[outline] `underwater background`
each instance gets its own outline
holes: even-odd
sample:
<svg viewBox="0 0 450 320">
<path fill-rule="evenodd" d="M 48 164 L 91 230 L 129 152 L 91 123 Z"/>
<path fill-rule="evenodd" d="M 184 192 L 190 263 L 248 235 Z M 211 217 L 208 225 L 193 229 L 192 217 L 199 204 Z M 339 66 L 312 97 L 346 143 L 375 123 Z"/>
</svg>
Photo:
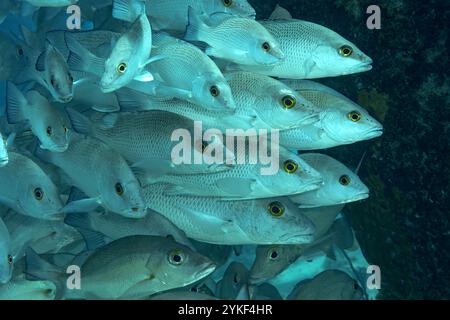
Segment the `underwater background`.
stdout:
<svg viewBox="0 0 450 320">
<path fill-rule="evenodd" d="M 368 109 L 375 118 L 384 124 L 384 135 L 376 140 L 337 148 L 324 152 L 349 165 L 357 165 L 362 155 L 367 153 L 359 174 L 363 182 L 369 187 L 371 194 L 369 199 L 347 205 L 343 211 L 350 220 L 362 250 L 369 263 L 379 265 L 382 272 L 382 289 L 376 299 L 450 299 L 450 253 L 450 179 L 449 158 L 450 154 L 449 57 L 449 41 L 450 1 L 442 0 L 429 1 L 407 0 L 382 1 L 348 0 L 292 0 L 250 1 L 262 19 L 268 17 L 277 3 L 286 8 L 297 18 L 317 23 L 331 28 L 354 43 L 374 60 L 374 69 L 366 73 L 319 80 Z M 366 8 L 374 4 L 379 5 L 382 12 L 381 30 L 368 30 Z"/>
<path fill-rule="evenodd" d="M 373 71 L 335 78 L 319 79 L 319 82 L 331 87 L 367 109 L 384 127 L 384 135 L 378 139 L 322 151 L 350 167 L 356 167 L 362 156 L 366 153 L 359 175 L 361 179 L 370 189 L 370 198 L 364 201 L 348 204 L 343 211 L 350 220 L 363 253 L 369 264 L 379 265 L 382 272 L 382 289 L 376 299 L 450 299 L 450 201 L 450 146 L 449 63 L 448 22 L 450 18 L 450 0 L 421 1 L 417 0 L 301 0 L 249 0 L 261 19 L 267 18 L 278 4 L 289 10 L 294 17 L 323 25 L 332 29 L 354 43 L 374 60 Z M 366 8 L 374 4 L 379 5 L 382 11 L 381 30 L 368 30 Z M 4 100 L 3 91 L 0 100 Z"/>
</svg>

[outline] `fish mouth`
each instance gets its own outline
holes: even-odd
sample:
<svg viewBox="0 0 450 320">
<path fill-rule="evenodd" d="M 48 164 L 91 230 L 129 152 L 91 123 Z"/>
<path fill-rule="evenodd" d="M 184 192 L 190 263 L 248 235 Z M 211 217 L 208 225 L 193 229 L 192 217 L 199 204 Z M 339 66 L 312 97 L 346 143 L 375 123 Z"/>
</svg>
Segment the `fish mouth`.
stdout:
<svg viewBox="0 0 450 320">
<path fill-rule="evenodd" d="M 323 179 L 321 178 L 314 178 L 316 179 L 311 179 L 311 181 L 306 184 L 303 188 L 296 193 L 294 194 L 299 194 L 315 190 L 319 189 L 323 183 Z"/>
<path fill-rule="evenodd" d="M 257 285 L 266 281 L 267 280 L 269 280 L 269 277 L 259 277 L 256 275 L 250 275 L 249 279 L 249 283 L 252 285 Z"/>
<path fill-rule="evenodd" d="M 51 221 L 63 221 L 65 217 L 65 214 L 62 212 L 59 212 L 55 213 L 49 214 L 45 216 L 46 218 L 44 219 Z"/>
<path fill-rule="evenodd" d="M 383 135 L 384 131 L 383 128 L 374 128 L 374 129 L 367 131 L 364 136 L 368 138 L 366 139 L 372 139 L 377 138 Z"/>
<path fill-rule="evenodd" d="M 285 234 L 279 238 L 280 244 L 305 244 L 310 243 L 314 241 L 314 233 L 309 232 L 309 233 L 298 234 L 294 235 L 290 234 Z"/>
<path fill-rule="evenodd" d="M 73 95 L 71 94 L 64 97 L 61 97 L 60 100 L 62 103 L 68 103 L 72 101 L 73 97 Z"/>
<path fill-rule="evenodd" d="M 309 125 L 317 123 L 321 120 L 320 117 L 320 113 L 313 113 L 309 115 L 304 117 L 301 121 L 299 121 L 295 127 Z"/>
<path fill-rule="evenodd" d="M 59 146 L 53 146 L 51 149 L 52 152 L 61 153 L 65 152 L 66 151 L 67 151 L 69 145 L 67 144 Z"/>
<path fill-rule="evenodd" d="M 352 198 L 352 199 L 345 202 L 342 203 L 345 204 L 343 203 L 348 203 L 364 200 L 368 198 L 369 198 L 370 194 L 369 192 L 364 192 L 362 193 L 361 193 Z"/>
<path fill-rule="evenodd" d="M 210 262 L 203 264 L 200 269 L 202 270 L 196 273 L 196 275 L 197 279 L 199 280 L 209 275 L 213 272 L 214 272 L 217 267 L 217 265 L 211 262 Z"/>
</svg>

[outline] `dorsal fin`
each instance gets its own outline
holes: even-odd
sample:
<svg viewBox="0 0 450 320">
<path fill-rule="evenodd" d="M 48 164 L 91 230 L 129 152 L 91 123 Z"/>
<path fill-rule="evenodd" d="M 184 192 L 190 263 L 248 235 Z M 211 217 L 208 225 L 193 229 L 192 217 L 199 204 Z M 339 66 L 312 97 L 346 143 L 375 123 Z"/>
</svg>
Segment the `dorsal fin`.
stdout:
<svg viewBox="0 0 450 320">
<path fill-rule="evenodd" d="M 289 11 L 278 4 L 277 5 L 276 7 L 269 18 L 269 20 L 292 20 L 293 18 Z"/>
</svg>

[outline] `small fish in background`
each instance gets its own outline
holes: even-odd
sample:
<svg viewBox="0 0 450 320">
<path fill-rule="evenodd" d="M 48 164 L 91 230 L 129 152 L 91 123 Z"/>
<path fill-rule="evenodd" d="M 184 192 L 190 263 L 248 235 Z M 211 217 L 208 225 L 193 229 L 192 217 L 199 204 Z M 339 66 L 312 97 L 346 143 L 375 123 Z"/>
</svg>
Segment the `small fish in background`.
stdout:
<svg viewBox="0 0 450 320">
<path fill-rule="evenodd" d="M 127 217 L 139 219 L 145 216 L 146 210 L 140 185 L 138 181 L 125 160 L 120 154 L 99 140 L 89 137 L 72 133 L 69 148 L 63 153 L 52 153 L 36 147 L 35 155 L 44 162 L 51 163 L 58 167 L 68 176 L 74 187 L 78 188 L 87 195 L 87 199 L 77 199 L 69 204 L 64 208 L 64 212 L 68 213 L 87 212 L 94 210 L 99 206 L 103 206 L 107 209 Z"/>
<path fill-rule="evenodd" d="M 86 237 L 96 233 L 101 233 L 104 242 L 107 243 L 129 236 L 140 235 L 148 235 L 166 237 L 172 237 L 175 241 L 188 247 L 193 248 L 192 244 L 183 231 L 179 229 L 165 217 L 154 211 L 149 210 L 143 219 L 131 219 L 109 212 L 104 212 L 94 211 L 87 213 L 72 213 L 66 216 L 65 220 L 65 224 L 72 226 L 78 230 Z"/>
<path fill-rule="evenodd" d="M 376 120 L 363 108 L 341 94 L 330 88 L 321 84 L 315 82 L 304 80 L 281 80 L 287 85 L 307 99 L 316 107 L 320 117 L 320 121 L 308 126 L 302 127 L 301 130 L 295 129 L 280 132 L 280 143 L 289 148 L 303 151 L 325 149 L 372 139 L 380 137 L 383 133 L 383 125 Z"/>
<path fill-rule="evenodd" d="M 373 60 L 361 51 L 356 45 L 345 39 L 335 32 L 321 25 L 301 20 L 293 19 L 289 12 L 278 5 L 269 20 L 260 22 L 273 36 L 279 45 L 279 50 L 285 53 L 285 58 L 279 63 L 269 67 L 257 66 L 259 67 L 241 65 L 230 67 L 268 75 L 275 77 L 291 79 L 310 79 L 340 76 L 369 71 L 372 69 Z"/>
<path fill-rule="evenodd" d="M 225 264 L 232 255 L 233 247 L 231 246 L 213 245 L 215 244 L 206 243 L 193 240 L 192 243 L 195 249 L 195 251 L 208 257 L 219 267 Z M 193 291 L 202 291 L 197 287 L 192 287 Z M 193 290 L 197 288 L 199 290 Z"/>
<path fill-rule="evenodd" d="M 286 198 L 278 198 L 242 201 L 223 201 L 208 197 L 180 196 L 165 196 L 165 190 L 171 185 L 155 184 L 144 187 L 144 195 L 147 206 L 152 209 L 161 213 L 181 229 L 185 231 L 187 236 L 198 241 L 222 245 L 269 244 L 299 244 L 312 242 L 315 228 L 312 222 L 302 214 L 296 206 Z"/>
<path fill-rule="evenodd" d="M 278 80 L 262 75 L 255 74 L 247 72 L 234 72 L 225 74 L 233 93 L 237 105 L 236 114 L 237 117 L 250 118 L 252 122 L 261 121 L 269 128 L 283 130 L 281 129 L 299 128 L 319 121 L 319 110 L 311 103 L 295 91 Z"/>
<path fill-rule="evenodd" d="M 222 280 L 218 282 L 215 295 L 220 299 L 227 300 L 235 300 L 238 296 L 243 287 L 247 286 L 249 276 L 249 272 L 245 266 L 241 263 L 237 262 L 232 262 L 228 267 L 224 274 Z"/>
<path fill-rule="evenodd" d="M 23 46 L 26 53 L 27 61 L 27 65 L 14 81 L 16 83 L 22 83 L 34 80 L 48 90 L 54 100 L 61 103 L 69 103 L 73 97 L 73 91 L 74 79 L 66 60 L 59 50 L 45 39 L 45 44 L 41 44 L 42 38 L 41 34 L 34 34 L 24 26 L 21 26 L 21 30 L 25 43 Z"/>
<path fill-rule="evenodd" d="M 87 257 L 80 267 L 83 271 L 83 284 L 81 290 L 66 290 L 67 275 L 65 269 L 54 266 L 44 260 L 31 250 L 27 251 L 27 273 L 39 279 L 52 281 L 56 285 L 58 297 L 64 297 L 68 299 L 142 299 L 159 292 L 186 286 L 206 277 L 214 271 L 216 266 L 207 258 L 172 240 L 164 237 L 146 236 L 132 236 L 117 240 L 95 250 Z"/>
<path fill-rule="evenodd" d="M 3 284 L 8 283 L 11 279 L 14 267 L 13 268 L 14 262 L 14 257 L 11 251 L 11 240 L 9 232 L 6 226 L 0 217 L 0 285 Z"/>
<path fill-rule="evenodd" d="M 56 296 L 56 287 L 51 281 L 33 280 L 27 279 L 27 276 L 25 272 L 25 257 L 16 262 L 11 280 L 5 284 L 0 284 L 0 300 L 54 300 Z"/>
<path fill-rule="evenodd" d="M 217 13 L 225 13 L 234 16 L 249 18 L 255 18 L 256 12 L 247 0 L 186 0 L 154 0 L 146 2 L 147 8 L 147 12 L 151 21 L 152 25 L 155 30 L 165 30 L 177 32 L 184 32 L 189 23 L 188 16 L 188 10 L 190 6 L 197 12 L 201 12 L 208 16 Z"/>
<path fill-rule="evenodd" d="M 160 33 L 154 36 L 152 55 L 157 56 L 163 56 L 166 58 L 156 61 L 147 67 L 151 73 L 159 83 L 155 85 L 155 95 L 174 97 L 186 100 L 209 109 L 224 112 L 232 112 L 236 108 L 231 89 L 220 70 L 212 60 L 199 49 L 193 45 L 163 33 Z"/>
<path fill-rule="evenodd" d="M 26 62 L 25 52 L 26 48 L 25 48 L 16 41 L 16 39 L 11 36 L 9 36 L 3 32 L 0 32 L 0 49 L 2 53 L 2 58 L 0 61 L 0 80 L 11 80 L 15 79 L 20 72 L 22 72 L 24 63 Z"/>
<path fill-rule="evenodd" d="M 325 206 L 330 206 L 349 203 L 366 199 L 369 197 L 369 189 L 360 179 L 357 175 L 344 165 L 338 161 L 324 154 L 313 153 L 311 154 L 302 154 L 301 157 L 310 165 L 322 175 L 323 179 L 323 185 L 318 189 L 308 192 L 290 197 L 292 201 L 298 204 L 300 208 L 311 208 Z"/>
<path fill-rule="evenodd" d="M 281 49 L 279 44 L 269 32 L 259 23 L 252 19 L 235 17 L 227 14 L 216 14 L 210 17 L 208 22 L 207 17 L 189 7 L 189 22 L 184 39 L 188 41 L 203 42 L 207 44 L 205 51 L 207 55 L 233 62 L 245 65 L 274 65 L 279 63 L 286 57 Z"/>
<path fill-rule="evenodd" d="M 0 188 L 0 202 L 14 210 L 22 214 L 40 219 L 51 220 L 62 220 L 63 216 L 62 211 L 63 205 L 57 188 L 45 172 L 33 161 L 29 158 L 16 152 L 9 152 L 9 160 L 8 164 L 0 169 L 0 180 L 4 181 L 8 181 L 8 184 L 2 184 Z"/>
<path fill-rule="evenodd" d="M 315 241 L 309 244 L 299 245 L 280 245 L 258 246 L 256 250 L 256 258 L 252 266 L 250 273 L 250 283 L 257 284 L 269 280 L 281 273 L 300 258 L 304 260 L 311 260 L 318 256 L 324 255 L 333 260 L 337 260 L 334 251 L 335 247 L 345 250 L 350 250 L 354 247 L 355 239 L 352 229 L 345 217 L 334 220 L 342 208 L 342 206 L 335 207 L 324 207 L 304 210 L 303 213 L 316 225 Z"/>
<path fill-rule="evenodd" d="M 153 177 L 149 179 L 148 183 L 162 182 L 174 185 L 164 193 L 167 195 L 191 195 L 203 197 L 217 197 L 223 200 L 238 200 L 259 199 L 298 194 L 320 188 L 323 182 L 320 174 L 297 155 L 283 148 L 279 148 L 278 171 L 272 175 L 261 175 L 262 168 L 266 167 L 260 163 L 256 164 L 251 164 L 249 160 L 249 150 L 238 150 L 235 154 L 237 158 L 241 158 L 246 160 L 246 164 L 240 164 L 232 167 L 228 170 L 206 174 L 174 175 L 168 174 L 157 177 Z"/>
<path fill-rule="evenodd" d="M 363 290 L 357 281 L 350 277 L 347 273 L 337 270 L 327 270 L 314 277 L 313 279 L 301 282 L 294 289 L 289 296 L 287 300 L 362 300 L 363 296 Z"/>
<path fill-rule="evenodd" d="M 48 102 L 48 100 L 36 91 L 32 91 L 26 92 L 26 98 L 15 85 L 8 81 L 7 88 L 7 101 L 6 114 L 9 123 L 14 124 L 22 122 L 26 122 L 35 136 L 39 138 L 40 148 L 55 152 L 63 152 L 67 150 L 69 142 L 68 133 L 69 131 L 68 127 L 59 111 Z"/>
<path fill-rule="evenodd" d="M 56 253 L 68 244 L 81 239 L 81 234 L 73 228 L 63 223 L 63 221 L 52 221 L 34 218 L 20 214 L 11 210 L 3 219 L 10 233 L 11 243 L 11 251 L 16 260 L 21 258 L 24 254 L 27 247 L 31 246 L 34 250 L 40 254 L 49 253 Z"/>
</svg>

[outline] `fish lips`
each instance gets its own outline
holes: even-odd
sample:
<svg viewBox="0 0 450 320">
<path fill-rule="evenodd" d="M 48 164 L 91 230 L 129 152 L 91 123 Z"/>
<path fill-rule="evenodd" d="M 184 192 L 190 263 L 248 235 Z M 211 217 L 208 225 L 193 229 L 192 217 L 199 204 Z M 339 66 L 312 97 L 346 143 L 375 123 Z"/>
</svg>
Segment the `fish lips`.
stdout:
<svg viewBox="0 0 450 320">
<path fill-rule="evenodd" d="M 218 266 L 214 263 L 212 262 L 208 262 L 201 265 L 200 270 L 200 271 L 196 273 L 196 281 L 204 278 L 214 272 L 217 267 Z"/>
</svg>

